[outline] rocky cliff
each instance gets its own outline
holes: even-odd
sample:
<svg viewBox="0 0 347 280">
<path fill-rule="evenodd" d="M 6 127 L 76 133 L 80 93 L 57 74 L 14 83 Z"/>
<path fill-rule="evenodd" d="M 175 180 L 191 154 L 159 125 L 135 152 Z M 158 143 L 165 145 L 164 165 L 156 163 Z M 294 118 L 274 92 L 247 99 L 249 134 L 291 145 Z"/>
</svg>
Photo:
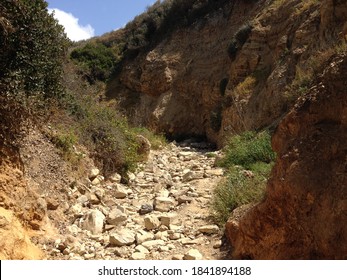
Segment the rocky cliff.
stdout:
<svg viewBox="0 0 347 280">
<path fill-rule="evenodd" d="M 274 125 L 291 107 L 301 91 L 310 86 L 309 77 L 303 77 L 302 73 L 318 68 L 324 63 L 327 57 L 327 51 L 337 44 L 346 32 L 344 1 L 277 1 L 270 0 L 250 1 L 236 0 L 227 2 L 224 7 L 209 13 L 202 18 L 198 18 L 192 25 L 178 29 L 150 50 L 141 52 L 136 58 L 126 61 L 120 73 L 108 86 L 108 96 L 116 96 L 123 108 L 134 123 L 147 125 L 170 136 L 177 137 L 188 135 L 206 136 L 212 142 L 222 145 L 228 135 L 245 130 L 259 129 Z"/>
<path fill-rule="evenodd" d="M 335 57 L 326 69 L 315 87 L 303 98 L 298 103 L 279 125 L 273 137 L 273 147 L 279 156 L 268 185 L 266 200 L 250 210 L 239 219 L 233 214 L 226 226 L 227 234 L 234 248 L 233 255 L 236 258 L 267 259 L 347 259 L 347 227 L 344 222 L 347 216 L 347 175 L 346 155 L 347 147 L 346 143 L 347 131 L 347 85 L 345 77 L 347 69 L 347 55 Z"/>
</svg>

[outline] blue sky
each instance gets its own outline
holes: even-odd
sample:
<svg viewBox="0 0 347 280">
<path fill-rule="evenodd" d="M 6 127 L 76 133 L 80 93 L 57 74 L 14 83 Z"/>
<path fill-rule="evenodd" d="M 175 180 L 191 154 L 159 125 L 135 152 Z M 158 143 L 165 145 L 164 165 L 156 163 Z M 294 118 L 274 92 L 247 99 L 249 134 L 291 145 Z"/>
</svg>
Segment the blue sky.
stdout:
<svg viewBox="0 0 347 280">
<path fill-rule="evenodd" d="M 64 27 L 69 38 L 74 41 L 86 39 L 94 36 L 98 36 L 111 31 L 122 27 L 137 15 L 145 11 L 146 7 L 154 3 L 156 0 L 46 0 L 49 9 L 55 9 L 55 16 Z"/>
</svg>

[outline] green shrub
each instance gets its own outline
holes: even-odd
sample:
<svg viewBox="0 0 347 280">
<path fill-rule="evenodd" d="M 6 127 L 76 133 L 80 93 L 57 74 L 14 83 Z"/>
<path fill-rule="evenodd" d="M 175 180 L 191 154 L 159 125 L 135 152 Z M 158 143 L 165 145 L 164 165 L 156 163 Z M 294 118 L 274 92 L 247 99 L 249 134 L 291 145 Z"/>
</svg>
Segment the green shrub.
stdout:
<svg viewBox="0 0 347 280">
<path fill-rule="evenodd" d="M 271 138 L 269 133 L 265 131 L 260 133 L 251 132 L 247 132 L 232 137 L 227 145 L 224 158 L 218 164 L 228 169 L 227 177 L 224 182 L 217 186 L 214 191 L 211 206 L 212 215 L 216 223 L 223 225 L 229 217 L 231 212 L 236 208 L 246 204 L 259 202 L 265 196 L 266 183 L 272 168 L 275 155 L 271 148 L 270 142 Z"/>
<path fill-rule="evenodd" d="M 271 163 L 275 158 L 275 154 L 271 147 L 271 135 L 265 131 L 260 133 L 250 132 L 246 132 L 240 135 L 233 136 L 230 140 L 226 147 L 225 156 L 220 163 L 221 166 L 228 167 L 235 165 L 240 165 L 247 169 L 251 169 L 252 165 L 258 162 Z"/>
<path fill-rule="evenodd" d="M 109 48 L 104 45 L 100 43 L 87 43 L 84 47 L 75 49 L 71 53 L 71 58 L 79 63 L 86 71 L 85 75 L 89 82 L 93 83 L 97 80 L 103 81 L 107 81 L 112 73 L 117 62 L 116 56 L 115 55 L 111 48 Z"/>
<path fill-rule="evenodd" d="M 74 94 L 68 91 L 61 100 L 61 106 L 67 113 L 73 121 L 73 126 L 69 125 L 77 137 L 77 142 L 84 145 L 87 148 L 98 167 L 103 170 L 103 174 L 107 175 L 114 172 L 118 172 L 124 174 L 129 170 L 134 170 L 141 156 L 137 154 L 138 143 L 136 139 L 136 133 L 129 127 L 126 119 L 118 113 L 116 109 L 107 105 L 106 103 L 98 102 L 92 94 L 86 95 Z"/>
<path fill-rule="evenodd" d="M 125 119 L 124 119 L 113 109 L 101 104 L 89 108 L 87 116 L 81 121 L 80 135 L 82 143 L 86 145 L 92 152 L 93 157 L 106 175 L 116 171 L 124 174 L 129 170 L 134 170 L 136 163 L 138 160 L 136 135 L 131 131 Z"/>
<path fill-rule="evenodd" d="M 246 204 L 258 202 L 262 200 L 265 194 L 267 177 L 256 174 L 251 178 L 242 172 L 242 167 L 234 167 L 230 169 L 225 181 L 216 187 L 213 193 L 211 208 L 211 213 L 214 221 L 221 226 L 224 226 L 229 217 L 231 212 L 238 207 Z"/>
</svg>

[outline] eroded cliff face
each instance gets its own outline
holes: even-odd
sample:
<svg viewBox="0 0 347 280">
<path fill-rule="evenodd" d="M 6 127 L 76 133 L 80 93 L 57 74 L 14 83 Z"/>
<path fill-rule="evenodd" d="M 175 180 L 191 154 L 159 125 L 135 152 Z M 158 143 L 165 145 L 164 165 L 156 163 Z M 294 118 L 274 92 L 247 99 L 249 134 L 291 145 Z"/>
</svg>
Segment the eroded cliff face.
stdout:
<svg viewBox="0 0 347 280">
<path fill-rule="evenodd" d="M 273 138 L 273 147 L 279 156 L 267 189 L 266 199 L 238 219 L 233 213 L 226 226 L 227 235 L 234 248 L 233 253 L 233 258 L 270 259 L 347 259 L 347 226 L 345 222 L 347 217 L 347 113 L 347 55 L 334 57 L 317 83 L 304 98 L 300 99 L 295 107 L 278 126 Z"/>
<path fill-rule="evenodd" d="M 308 62 L 315 61 L 315 57 L 337 44 L 343 38 L 347 27 L 345 23 L 346 11 L 344 1 L 308 1 L 294 0 L 276 1 L 272 0 L 250 1 L 231 1 L 218 11 L 212 12 L 204 18 L 198 20 L 190 27 L 179 29 L 149 52 L 141 53 L 136 59 L 126 62 L 119 76 L 109 84 L 108 96 L 117 95 L 120 104 L 134 123 L 147 125 L 170 136 L 199 135 L 204 136 L 221 146 L 229 135 L 240 131 L 264 128 L 276 124 L 291 107 L 297 97 L 290 89 L 293 82 L 300 77 L 302 68 L 311 67 Z"/>
</svg>

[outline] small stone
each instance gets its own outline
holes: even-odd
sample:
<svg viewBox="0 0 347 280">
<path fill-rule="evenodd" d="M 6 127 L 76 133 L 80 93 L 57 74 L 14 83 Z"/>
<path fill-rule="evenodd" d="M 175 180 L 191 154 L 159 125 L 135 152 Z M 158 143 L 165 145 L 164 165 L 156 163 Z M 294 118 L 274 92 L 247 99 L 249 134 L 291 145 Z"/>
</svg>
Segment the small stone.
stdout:
<svg viewBox="0 0 347 280">
<path fill-rule="evenodd" d="M 89 200 L 87 195 L 82 195 L 78 197 L 77 202 L 78 202 L 83 205 L 86 205 L 84 204 L 88 203 Z"/>
<path fill-rule="evenodd" d="M 60 202 L 56 199 L 48 197 L 47 199 L 46 197 L 47 209 L 50 210 L 57 210 L 60 204 Z"/>
<path fill-rule="evenodd" d="M 149 250 L 145 248 L 145 247 L 141 245 L 137 245 L 135 248 L 135 251 L 138 252 L 146 254 L 150 253 L 149 252 Z"/>
<path fill-rule="evenodd" d="M 185 255 L 177 254 L 172 256 L 172 260 L 183 260 L 184 256 Z"/>
<path fill-rule="evenodd" d="M 112 174 L 109 178 L 109 180 L 113 183 L 120 183 L 122 176 L 117 173 Z"/>
<path fill-rule="evenodd" d="M 180 240 L 181 244 L 184 245 L 195 245 L 199 243 L 198 240 L 196 240 L 188 238 L 184 238 Z"/>
<path fill-rule="evenodd" d="M 162 225 L 168 227 L 168 229 L 175 218 L 176 218 L 177 214 L 169 213 L 168 214 L 164 214 L 160 217 L 160 221 Z"/>
<path fill-rule="evenodd" d="M 167 212 L 171 210 L 175 205 L 175 201 L 173 199 L 164 197 L 156 197 L 154 201 L 154 206 L 155 210 L 162 212 Z"/>
<path fill-rule="evenodd" d="M 192 199 L 194 198 L 185 195 L 178 197 L 178 198 L 177 200 L 179 204 L 190 203 L 194 200 Z"/>
<path fill-rule="evenodd" d="M 135 241 L 135 235 L 133 231 L 126 229 L 121 229 L 111 234 L 110 235 L 110 244 L 116 246 L 121 246 L 130 245 L 134 243 Z"/>
<path fill-rule="evenodd" d="M 145 217 L 144 221 L 145 225 L 145 227 L 147 230 L 151 230 L 156 229 L 160 226 L 160 222 L 158 218 L 157 217 L 153 215 L 148 215 L 150 216 Z"/>
<path fill-rule="evenodd" d="M 91 181 L 91 183 L 94 187 L 95 186 L 100 184 L 101 182 L 101 180 L 97 177 L 95 178 Z"/>
<path fill-rule="evenodd" d="M 119 207 L 114 207 L 110 212 L 107 217 L 107 222 L 108 224 L 117 226 L 118 225 L 122 225 L 126 224 L 127 219 L 128 217 L 125 212 L 120 209 L 119 208 Z"/>
<path fill-rule="evenodd" d="M 184 255 L 183 259 L 186 260 L 202 260 L 203 258 L 202 254 L 196 249 L 191 249 Z"/>
<path fill-rule="evenodd" d="M 85 260 L 90 260 L 94 258 L 95 256 L 95 254 L 85 254 L 84 257 Z"/>
<path fill-rule="evenodd" d="M 142 247 L 143 246 L 149 250 L 152 250 L 154 248 L 158 248 L 160 246 L 164 246 L 165 244 L 166 243 L 162 240 L 150 240 L 152 241 L 147 241 L 142 243 Z"/>
<path fill-rule="evenodd" d="M 166 246 L 159 246 L 159 252 L 168 252 L 170 249 Z"/>
<path fill-rule="evenodd" d="M 92 210 L 87 214 L 83 223 L 83 229 L 85 229 L 91 232 L 95 235 L 97 234 L 101 234 L 102 233 L 104 224 L 105 218 L 104 214 L 98 210 L 94 209 L 96 210 Z"/>
<path fill-rule="evenodd" d="M 100 171 L 98 168 L 95 168 L 91 169 L 91 170 L 88 177 L 89 177 L 90 180 L 93 180 L 94 179 L 99 175 Z"/>
<path fill-rule="evenodd" d="M 123 199 L 127 197 L 128 193 L 127 189 L 120 185 L 116 185 L 114 194 L 116 198 L 121 199 Z"/>
<path fill-rule="evenodd" d="M 207 175 L 214 176 L 223 176 L 224 174 L 224 170 L 222 168 L 219 168 L 215 169 L 205 170 L 205 172 Z"/>
<path fill-rule="evenodd" d="M 90 193 L 87 195 L 88 199 L 88 200 L 90 203 L 96 205 L 94 204 L 99 204 L 100 202 L 100 201 L 96 194 L 94 193 Z"/>
<path fill-rule="evenodd" d="M 168 236 L 170 240 L 177 240 L 181 238 L 181 234 L 177 232 L 172 232 L 171 234 L 170 232 Z"/>
<path fill-rule="evenodd" d="M 168 238 L 168 233 L 167 231 L 163 232 L 160 232 L 160 231 L 155 234 L 155 239 L 158 240 L 160 239 L 166 241 Z"/>
<path fill-rule="evenodd" d="M 137 244 L 141 244 L 147 241 L 154 240 L 155 237 L 153 233 L 149 232 L 141 231 L 137 233 L 136 234 L 136 240 Z"/>
<path fill-rule="evenodd" d="M 146 254 L 139 252 L 135 252 L 134 254 L 133 252 L 130 258 L 130 260 L 145 260 L 146 258 Z"/>
<path fill-rule="evenodd" d="M 139 213 L 142 215 L 153 212 L 154 208 L 153 210 L 153 205 L 149 204 L 145 204 L 141 205 L 141 209 L 140 207 Z"/>
<path fill-rule="evenodd" d="M 214 234 L 219 233 L 219 227 L 216 225 L 205 225 L 200 227 L 199 226 L 198 231 L 204 234 Z"/>
<path fill-rule="evenodd" d="M 222 242 L 223 241 L 219 240 L 217 241 L 213 244 L 213 248 L 216 249 L 217 249 L 221 248 L 222 244 Z"/>
<path fill-rule="evenodd" d="M 127 175 L 130 181 L 134 181 L 136 178 L 135 174 L 131 172 L 128 172 Z"/>
</svg>

